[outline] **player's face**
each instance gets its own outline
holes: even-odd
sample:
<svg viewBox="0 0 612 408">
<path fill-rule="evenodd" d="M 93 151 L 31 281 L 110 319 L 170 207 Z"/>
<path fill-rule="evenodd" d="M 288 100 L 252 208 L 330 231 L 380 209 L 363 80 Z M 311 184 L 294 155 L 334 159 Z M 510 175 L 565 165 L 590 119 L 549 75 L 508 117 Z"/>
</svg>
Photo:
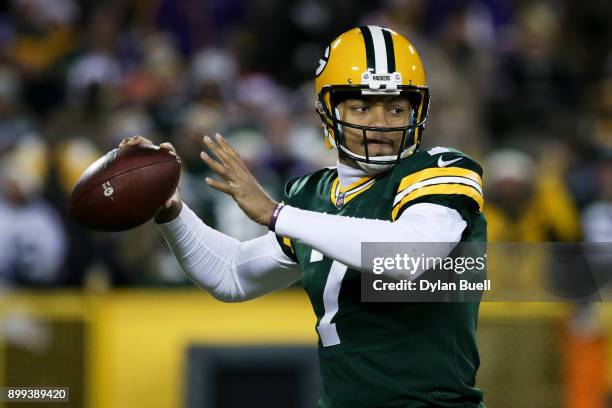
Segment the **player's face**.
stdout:
<svg viewBox="0 0 612 408">
<path fill-rule="evenodd" d="M 412 112 L 412 108 L 408 98 L 401 96 L 364 96 L 359 99 L 346 99 L 338 105 L 341 119 L 347 122 L 363 126 L 380 127 L 400 127 L 408 125 Z M 366 135 L 369 156 L 389 156 L 398 154 L 402 138 L 402 131 L 392 132 L 367 130 Z M 365 144 L 362 130 L 344 126 L 343 131 L 347 148 L 358 155 L 365 155 Z"/>
</svg>

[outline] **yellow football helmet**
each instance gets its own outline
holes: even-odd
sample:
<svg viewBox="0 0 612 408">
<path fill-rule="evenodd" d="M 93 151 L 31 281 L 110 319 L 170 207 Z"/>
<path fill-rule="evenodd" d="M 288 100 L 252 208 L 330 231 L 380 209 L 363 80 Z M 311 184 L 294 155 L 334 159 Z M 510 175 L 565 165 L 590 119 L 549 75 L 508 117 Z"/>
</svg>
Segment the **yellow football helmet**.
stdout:
<svg viewBox="0 0 612 408">
<path fill-rule="evenodd" d="M 417 51 L 405 37 L 389 29 L 377 26 L 362 26 L 348 31 L 340 35 L 326 48 L 317 68 L 315 83 L 317 95 L 317 110 L 322 120 L 328 148 L 336 147 L 340 154 L 355 160 L 361 167 L 367 170 L 373 168 L 381 170 L 390 166 L 409 156 L 418 149 L 427 116 L 429 104 L 429 94 L 424 69 Z M 344 121 L 340 118 L 337 103 L 356 93 L 360 95 L 406 95 L 413 106 L 409 124 L 403 127 L 376 127 L 362 126 Z M 402 132 L 402 141 L 397 155 L 370 157 L 368 153 L 366 134 L 367 130 L 387 132 Z M 365 147 L 365 156 L 356 154 L 347 148 L 342 131 L 343 127 L 362 129 Z"/>
</svg>

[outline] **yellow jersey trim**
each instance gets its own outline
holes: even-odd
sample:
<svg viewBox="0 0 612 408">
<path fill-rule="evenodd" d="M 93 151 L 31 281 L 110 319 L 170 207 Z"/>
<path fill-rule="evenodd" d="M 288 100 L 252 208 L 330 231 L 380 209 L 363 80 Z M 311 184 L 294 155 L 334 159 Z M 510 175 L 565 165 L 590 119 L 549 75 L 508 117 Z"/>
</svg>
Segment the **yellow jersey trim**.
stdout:
<svg viewBox="0 0 612 408">
<path fill-rule="evenodd" d="M 442 168 L 428 168 L 406 176 L 401 181 L 397 193 L 398 193 L 416 183 L 430 178 L 442 176 L 456 176 L 468 178 L 476 182 L 482 187 L 482 180 L 479 174 L 471 170 L 459 167 L 444 167 Z"/>
<path fill-rule="evenodd" d="M 393 221 L 395 221 L 399 212 L 408 202 L 427 195 L 449 195 L 456 194 L 468 196 L 474 200 L 479 205 L 479 211 L 482 212 L 484 201 L 482 194 L 472 187 L 460 184 L 437 184 L 420 188 L 408 194 L 399 202 L 393 207 L 391 217 Z"/>
<path fill-rule="evenodd" d="M 291 240 L 287 237 L 282 237 L 283 244 L 290 249 L 292 253 L 295 253 L 292 246 Z"/>
<path fill-rule="evenodd" d="M 363 177 L 346 187 L 342 187 L 339 183 L 339 179 L 337 175 L 331 186 L 330 197 L 332 204 L 339 208 L 343 206 L 363 192 L 366 191 L 373 186 L 375 180 L 374 176 Z"/>
</svg>

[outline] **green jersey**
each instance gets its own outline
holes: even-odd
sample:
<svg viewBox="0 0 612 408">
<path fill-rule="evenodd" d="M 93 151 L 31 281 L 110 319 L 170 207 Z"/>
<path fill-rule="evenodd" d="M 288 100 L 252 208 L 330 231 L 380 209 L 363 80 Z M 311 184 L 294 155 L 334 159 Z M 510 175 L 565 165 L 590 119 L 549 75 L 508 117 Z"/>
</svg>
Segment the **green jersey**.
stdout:
<svg viewBox="0 0 612 408">
<path fill-rule="evenodd" d="M 324 256 L 312 248 L 284 237 L 277 237 L 284 252 L 298 263 L 303 271 L 302 282 L 317 317 L 320 363 L 323 385 L 320 407 L 332 408 L 379 407 L 417 408 L 424 407 L 480 407 L 483 393 L 475 386 L 475 376 L 479 363 L 476 336 L 478 303 L 361 303 L 360 273 Z M 464 242 L 486 242 L 486 222 L 483 216 L 482 169 L 475 161 L 457 150 L 442 148 L 435 148 L 428 151 L 419 151 L 382 174 L 364 178 L 345 188 L 340 187 L 336 168 L 326 168 L 290 181 L 285 188 L 284 203 L 301 209 L 345 216 L 395 221 L 407 207 L 418 203 L 433 203 L 456 209 L 468 225 L 461 236 Z"/>
</svg>

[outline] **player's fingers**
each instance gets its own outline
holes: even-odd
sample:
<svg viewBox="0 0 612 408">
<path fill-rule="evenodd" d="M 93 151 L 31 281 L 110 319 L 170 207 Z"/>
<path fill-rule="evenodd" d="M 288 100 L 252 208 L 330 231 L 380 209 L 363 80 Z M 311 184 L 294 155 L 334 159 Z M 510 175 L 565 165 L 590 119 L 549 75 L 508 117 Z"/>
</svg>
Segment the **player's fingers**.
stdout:
<svg viewBox="0 0 612 408">
<path fill-rule="evenodd" d="M 177 188 L 169 199 L 164 203 L 164 207 L 166 208 L 170 208 L 173 204 L 178 204 L 181 199 L 180 192 L 179 194 L 179 189 Z"/>
<path fill-rule="evenodd" d="M 202 151 L 200 155 L 201 160 L 212 170 L 220 176 L 226 180 L 228 176 L 227 172 L 227 168 L 221 163 L 215 160 L 206 153 L 207 152 Z"/>
<path fill-rule="evenodd" d="M 240 156 L 226 139 L 220 134 L 216 132 L 215 138 L 216 142 L 227 156 L 228 160 L 237 165 L 244 170 L 248 170 L 245 163 Z"/>
<path fill-rule="evenodd" d="M 172 144 L 168 142 L 165 142 L 160 144 L 160 148 L 162 148 L 168 150 L 176 155 L 176 150 Z"/>
<path fill-rule="evenodd" d="M 227 194 L 232 195 L 233 192 L 231 186 L 221 181 L 213 179 L 209 177 L 205 177 L 205 182 L 212 187 Z"/>
<path fill-rule="evenodd" d="M 226 166 L 228 166 L 229 162 L 229 158 L 227 155 L 220 146 L 216 143 L 207 135 L 203 138 L 205 144 L 216 157 Z"/>
<path fill-rule="evenodd" d="M 178 203 L 178 199 L 173 196 L 173 197 L 167 200 L 164 205 L 165 208 L 170 208 L 173 204 L 177 204 Z"/>
<path fill-rule="evenodd" d="M 137 135 L 128 139 L 127 144 L 128 146 L 147 145 L 153 145 L 152 141 L 142 136 L 138 135 Z"/>
<path fill-rule="evenodd" d="M 215 141 L 220 147 L 228 156 L 232 157 L 237 155 L 235 151 L 231 145 L 223 138 L 221 134 L 217 133 L 215 135 Z"/>
</svg>

